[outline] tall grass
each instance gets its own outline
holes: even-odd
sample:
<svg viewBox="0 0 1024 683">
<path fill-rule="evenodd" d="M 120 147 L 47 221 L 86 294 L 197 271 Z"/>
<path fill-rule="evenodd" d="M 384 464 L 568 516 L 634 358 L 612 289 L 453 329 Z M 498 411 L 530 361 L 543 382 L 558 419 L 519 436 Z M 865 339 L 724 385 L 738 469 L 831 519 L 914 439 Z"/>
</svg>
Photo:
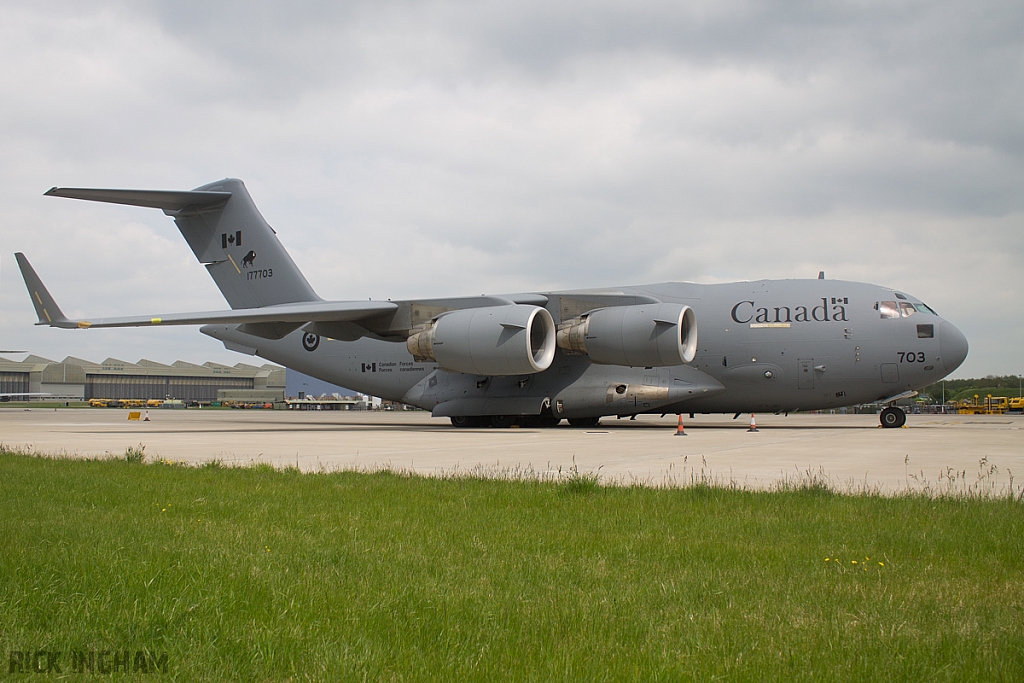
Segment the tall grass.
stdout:
<svg viewBox="0 0 1024 683">
<path fill-rule="evenodd" d="M 576 471 L 558 479 L 421 478 L 386 472 L 311 474 L 268 468 L 184 467 L 153 461 L 47 459 L 0 451 L 0 641 L 8 651 L 38 648 L 60 651 L 116 649 L 168 652 L 169 677 L 178 680 L 745 680 L 1024 680 L 1024 506 L 1014 498 L 840 495 L 819 484 L 761 493 L 699 483 L 677 489 L 601 486 L 596 476 Z"/>
</svg>

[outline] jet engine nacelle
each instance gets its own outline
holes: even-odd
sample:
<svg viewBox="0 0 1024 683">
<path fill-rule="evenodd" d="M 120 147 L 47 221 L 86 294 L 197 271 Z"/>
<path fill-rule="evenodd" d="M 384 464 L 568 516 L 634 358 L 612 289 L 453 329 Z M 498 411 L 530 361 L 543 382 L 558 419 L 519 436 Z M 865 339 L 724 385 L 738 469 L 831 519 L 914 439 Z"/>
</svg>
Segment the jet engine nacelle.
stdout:
<svg viewBox="0 0 1024 683">
<path fill-rule="evenodd" d="M 555 325 L 549 312 L 541 307 L 526 305 L 510 305 L 456 310 L 444 313 L 407 337 L 407 348 L 417 361 L 431 361 L 439 363 L 445 370 L 472 374 L 497 376 L 531 374 L 544 371 L 551 365 L 555 351 Z"/>
<path fill-rule="evenodd" d="M 557 345 L 566 352 L 587 355 L 595 363 L 641 367 L 675 366 L 691 362 L 695 355 L 697 340 L 697 328 L 695 314 L 688 305 L 661 303 L 613 307 L 598 309 L 561 324 L 557 332 Z"/>
</svg>

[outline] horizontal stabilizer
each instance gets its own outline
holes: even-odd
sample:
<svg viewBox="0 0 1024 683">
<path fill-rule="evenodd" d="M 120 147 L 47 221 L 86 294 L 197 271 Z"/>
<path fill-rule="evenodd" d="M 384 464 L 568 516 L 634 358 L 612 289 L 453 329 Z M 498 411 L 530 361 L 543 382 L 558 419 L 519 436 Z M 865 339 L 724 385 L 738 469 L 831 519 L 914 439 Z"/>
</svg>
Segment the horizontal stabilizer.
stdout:
<svg viewBox="0 0 1024 683">
<path fill-rule="evenodd" d="M 215 191 L 179 191 L 74 188 L 62 188 L 54 187 L 45 193 L 46 196 L 52 196 L 161 209 L 165 211 L 179 211 L 192 207 L 205 207 L 225 203 L 231 196 L 231 192 Z"/>
</svg>

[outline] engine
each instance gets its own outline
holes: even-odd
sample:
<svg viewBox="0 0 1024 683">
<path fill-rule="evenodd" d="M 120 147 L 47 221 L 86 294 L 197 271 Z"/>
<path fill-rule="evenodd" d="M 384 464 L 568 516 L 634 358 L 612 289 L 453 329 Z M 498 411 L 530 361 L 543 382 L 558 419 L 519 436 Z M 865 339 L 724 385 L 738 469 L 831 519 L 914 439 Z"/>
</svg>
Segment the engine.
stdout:
<svg viewBox="0 0 1024 683">
<path fill-rule="evenodd" d="M 446 370 L 464 373 L 499 376 L 530 374 L 544 371 L 551 365 L 555 351 L 555 325 L 549 312 L 541 307 L 525 305 L 509 305 L 456 310 L 444 313 L 415 331 L 407 338 L 407 348 L 417 361 L 431 361 L 439 363 Z"/>
<path fill-rule="evenodd" d="M 660 303 L 603 308 L 595 310 L 559 325 L 557 333 L 557 344 L 564 352 L 587 355 L 594 363 L 642 367 L 656 367 L 680 365 L 691 362 L 695 356 L 697 341 L 697 326 L 694 312 L 687 305 Z"/>
</svg>

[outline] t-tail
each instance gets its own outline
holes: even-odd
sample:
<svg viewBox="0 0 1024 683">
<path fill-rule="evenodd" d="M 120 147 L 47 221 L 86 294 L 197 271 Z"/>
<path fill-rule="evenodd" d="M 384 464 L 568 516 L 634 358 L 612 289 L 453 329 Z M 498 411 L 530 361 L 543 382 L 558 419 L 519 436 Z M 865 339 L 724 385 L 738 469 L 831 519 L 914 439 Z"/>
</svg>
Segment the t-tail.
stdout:
<svg viewBox="0 0 1024 683">
<path fill-rule="evenodd" d="M 199 261 L 204 264 L 232 309 L 249 309 L 282 304 L 321 301 L 278 239 L 276 234 L 260 213 L 241 180 L 228 178 L 188 191 L 132 190 L 72 188 L 52 188 L 46 195 L 163 209 L 174 221 Z"/>
</svg>

